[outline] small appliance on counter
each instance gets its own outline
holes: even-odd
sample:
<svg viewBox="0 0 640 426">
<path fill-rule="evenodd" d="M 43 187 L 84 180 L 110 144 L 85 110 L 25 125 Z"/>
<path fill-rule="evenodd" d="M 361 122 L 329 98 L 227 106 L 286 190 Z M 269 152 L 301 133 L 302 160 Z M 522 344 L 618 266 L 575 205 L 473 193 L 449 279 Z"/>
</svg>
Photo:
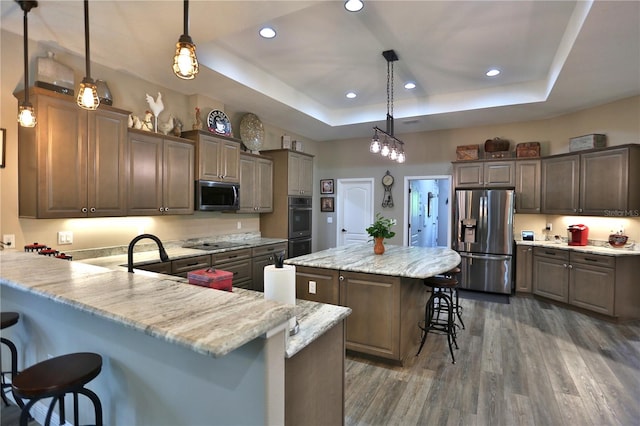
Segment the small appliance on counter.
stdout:
<svg viewBox="0 0 640 426">
<path fill-rule="evenodd" d="M 568 245 L 573 246 L 586 246 L 588 243 L 588 232 L 589 228 L 585 225 L 581 224 L 577 224 L 575 225 L 571 225 L 567 228 L 568 232 Z"/>
</svg>

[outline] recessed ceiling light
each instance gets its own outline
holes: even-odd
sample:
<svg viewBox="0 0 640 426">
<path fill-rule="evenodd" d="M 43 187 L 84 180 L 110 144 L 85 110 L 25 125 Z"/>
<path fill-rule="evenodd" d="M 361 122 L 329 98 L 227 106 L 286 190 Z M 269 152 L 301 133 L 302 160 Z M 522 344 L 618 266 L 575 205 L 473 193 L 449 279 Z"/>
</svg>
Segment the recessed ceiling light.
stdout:
<svg viewBox="0 0 640 426">
<path fill-rule="evenodd" d="M 346 0 L 344 4 L 345 9 L 351 12 L 355 12 L 360 11 L 363 7 L 364 6 L 363 1 L 359 0 Z"/>
<path fill-rule="evenodd" d="M 413 82 L 406 82 L 404 86 L 405 89 L 414 89 L 416 86 L 417 85 Z"/>
<path fill-rule="evenodd" d="M 356 93 L 352 92 L 348 92 L 347 94 L 346 92 L 346 97 L 350 99 L 356 98 L 357 97 Z"/>
<path fill-rule="evenodd" d="M 260 29 L 259 33 L 263 38 L 270 39 L 274 38 L 276 36 L 276 32 L 273 28 L 269 27 L 265 27 L 261 29 Z"/>
<path fill-rule="evenodd" d="M 486 76 L 491 77 L 492 77 L 496 76 L 500 74 L 500 70 L 496 69 L 490 69 L 490 70 L 486 72 Z"/>
</svg>

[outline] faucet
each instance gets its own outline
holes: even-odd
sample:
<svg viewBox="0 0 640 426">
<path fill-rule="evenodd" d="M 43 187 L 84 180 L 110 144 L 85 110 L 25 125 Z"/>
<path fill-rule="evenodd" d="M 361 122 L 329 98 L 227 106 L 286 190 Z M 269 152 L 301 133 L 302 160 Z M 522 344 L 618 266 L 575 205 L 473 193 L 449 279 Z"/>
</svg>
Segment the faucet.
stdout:
<svg viewBox="0 0 640 426">
<path fill-rule="evenodd" d="M 164 262 L 168 262 L 170 260 L 160 240 L 157 236 L 150 234 L 141 234 L 132 239 L 128 247 L 128 260 L 127 264 L 129 273 L 134 273 L 133 268 L 133 250 L 135 245 L 138 241 L 142 239 L 147 238 L 154 240 L 158 246 L 159 250 L 160 259 Z"/>
</svg>

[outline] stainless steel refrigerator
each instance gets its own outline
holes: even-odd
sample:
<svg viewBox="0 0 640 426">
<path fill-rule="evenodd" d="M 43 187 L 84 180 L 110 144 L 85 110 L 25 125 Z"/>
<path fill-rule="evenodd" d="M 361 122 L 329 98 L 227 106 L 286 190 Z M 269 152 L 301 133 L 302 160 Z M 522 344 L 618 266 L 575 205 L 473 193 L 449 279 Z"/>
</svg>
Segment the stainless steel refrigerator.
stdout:
<svg viewBox="0 0 640 426">
<path fill-rule="evenodd" d="M 461 288 L 486 292 L 510 294 L 512 290 L 513 224 L 514 199 L 515 195 L 513 189 L 458 189 L 455 194 L 454 217 L 454 249 L 459 252 L 462 259 L 459 278 Z"/>
</svg>

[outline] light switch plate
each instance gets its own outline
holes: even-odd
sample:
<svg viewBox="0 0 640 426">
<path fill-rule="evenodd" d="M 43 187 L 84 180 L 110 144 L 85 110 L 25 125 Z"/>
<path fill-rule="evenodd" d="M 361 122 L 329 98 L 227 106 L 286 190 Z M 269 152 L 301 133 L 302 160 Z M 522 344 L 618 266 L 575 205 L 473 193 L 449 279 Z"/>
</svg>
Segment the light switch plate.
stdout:
<svg viewBox="0 0 640 426">
<path fill-rule="evenodd" d="M 309 293 L 312 294 L 316 294 L 316 282 L 314 281 L 309 281 Z"/>
<path fill-rule="evenodd" d="M 73 242 L 73 232 L 69 231 L 59 231 L 58 234 L 58 245 L 65 245 L 72 244 Z"/>
</svg>

